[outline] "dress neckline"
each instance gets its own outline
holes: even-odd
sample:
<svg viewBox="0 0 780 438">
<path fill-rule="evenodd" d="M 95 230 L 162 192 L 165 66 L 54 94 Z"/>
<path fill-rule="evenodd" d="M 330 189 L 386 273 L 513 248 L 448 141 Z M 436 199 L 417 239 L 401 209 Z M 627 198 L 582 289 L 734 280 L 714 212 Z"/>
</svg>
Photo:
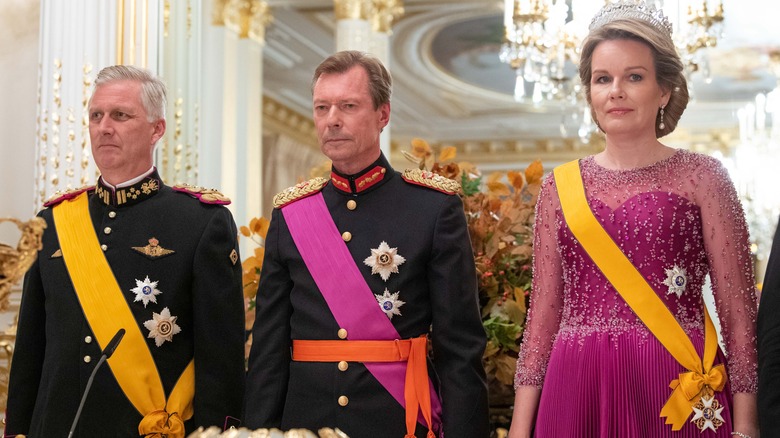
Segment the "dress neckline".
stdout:
<svg viewBox="0 0 780 438">
<path fill-rule="evenodd" d="M 629 169 L 611 169 L 598 164 L 595 159 L 595 155 L 590 155 L 582 160 L 583 168 L 590 167 L 595 171 L 610 174 L 618 174 L 641 173 L 653 170 L 666 166 L 674 161 L 683 154 L 683 149 L 675 149 L 673 154 L 665 158 L 659 160 L 653 163 L 642 166 Z"/>
</svg>

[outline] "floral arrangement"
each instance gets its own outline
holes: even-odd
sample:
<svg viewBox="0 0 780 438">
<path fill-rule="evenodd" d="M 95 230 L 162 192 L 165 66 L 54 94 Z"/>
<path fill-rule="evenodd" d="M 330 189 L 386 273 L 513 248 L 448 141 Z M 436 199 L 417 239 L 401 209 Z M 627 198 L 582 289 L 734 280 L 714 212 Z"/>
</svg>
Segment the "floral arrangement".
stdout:
<svg viewBox="0 0 780 438">
<path fill-rule="evenodd" d="M 270 222 L 267 218 L 263 217 L 251 219 L 248 226 L 241 226 L 239 230 L 240 234 L 250 239 L 255 245 L 253 254 L 242 261 L 242 280 L 245 305 L 245 312 L 246 330 L 250 332 L 254 323 L 255 313 L 256 296 L 264 257 L 264 244 Z M 251 332 L 245 347 L 245 358 L 248 358 L 252 340 L 251 341 Z"/>
<path fill-rule="evenodd" d="M 523 171 L 495 172 L 484 178 L 472 163 L 465 162 L 455 163 L 455 147 L 443 147 L 436 158 L 428 143 L 421 139 L 411 141 L 412 151 L 403 155 L 420 167 L 460 182 L 462 187 L 461 195 L 467 219 L 479 281 L 479 297 L 484 327 L 489 340 L 483 357 L 493 404 L 511 404 L 513 399 L 513 381 L 520 341 L 524 327 L 532 278 L 532 254 L 534 211 L 543 175 L 543 168 L 540 161 L 533 162 Z"/>
<path fill-rule="evenodd" d="M 479 297 L 484 326 L 488 339 L 483 359 L 489 382 L 493 404 L 511 404 L 513 397 L 513 383 L 517 354 L 525 322 L 532 277 L 531 267 L 534 212 L 543 174 L 542 164 L 538 160 L 530 164 L 523 172 L 511 171 L 504 173 L 496 172 L 484 177 L 473 164 L 466 162 L 455 163 L 456 151 L 454 147 L 443 147 L 435 157 L 431 146 L 420 138 L 411 141 L 412 150 L 403 154 L 419 167 L 461 182 L 461 194 L 467 219 L 479 281 Z M 247 330 L 254 323 L 254 306 L 264 253 L 263 243 L 269 226 L 267 218 L 253 218 L 249 225 L 240 227 L 240 233 L 256 243 L 254 254 L 242 261 L 244 292 L 247 314 Z"/>
</svg>

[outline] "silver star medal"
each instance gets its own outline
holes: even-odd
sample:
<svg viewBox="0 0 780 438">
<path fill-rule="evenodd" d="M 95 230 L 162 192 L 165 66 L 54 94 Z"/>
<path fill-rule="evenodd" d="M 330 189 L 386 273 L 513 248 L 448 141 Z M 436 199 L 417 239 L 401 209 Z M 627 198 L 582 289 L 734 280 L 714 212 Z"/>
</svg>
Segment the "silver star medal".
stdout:
<svg viewBox="0 0 780 438">
<path fill-rule="evenodd" d="M 724 423 L 721 413 L 724 409 L 714 397 L 708 395 L 704 395 L 700 399 L 692 408 L 695 415 L 691 420 L 700 430 L 702 432 L 708 428 L 714 432 Z"/>
<path fill-rule="evenodd" d="M 378 273 L 384 281 L 387 281 L 391 273 L 398 273 L 398 266 L 405 262 L 405 258 L 397 254 L 397 248 L 390 248 L 388 244 L 383 240 L 377 249 L 371 249 L 371 255 L 364 260 L 364 264 L 372 268 L 372 275 Z"/>
<path fill-rule="evenodd" d="M 663 282 L 668 288 L 667 295 L 676 294 L 679 299 L 684 292 L 687 284 L 687 274 L 685 269 L 676 265 L 671 269 L 665 269 L 667 278 Z"/>
<path fill-rule="evenodd" d="M 400 311 L 400 307 L 406 303 L 398 299 L 400 292 L 396 292 L 391 294 L 387 288 L 386 288 L 383 294 L 374 294 L 377 300 L 382 311 L 391 319 L 395 315 L 402 316 Z"/>
<path fill-rule="evenodd" d="M 136 294 L 134 302 L 142 301 L 145 308 L 149 302 L 157 304 L 156 295 L 163 293 L 157 289 L 158 281 L 151 282 L 147 275 L 143 281 L 135 280 L 137 286 L 130 290 Z"/>
<path fill-rule="evenodd" d="M 157 347 L 159 347 L 166 341 L 172 342 L 173 335 L 177 334 L 182 330 L 176 323 L 177 317 L 171 315 L 169 310 L 166 306 L 159 314 L 154 312 L 153 313 L 153 319 L 144 322 L 144 326 L 150 331 L 147 338 L 154 338 Z"/>
</svg>

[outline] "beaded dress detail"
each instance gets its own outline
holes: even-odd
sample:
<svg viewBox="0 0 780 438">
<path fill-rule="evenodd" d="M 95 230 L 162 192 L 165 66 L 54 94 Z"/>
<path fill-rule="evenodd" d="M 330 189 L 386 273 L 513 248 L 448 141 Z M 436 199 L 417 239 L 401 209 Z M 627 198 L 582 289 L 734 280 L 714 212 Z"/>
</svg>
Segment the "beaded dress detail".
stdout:
<svg viewBox="0 0 780 438">
<path fill-rule="evenodd" d="M 535 428 L 536 437 L 729 437 L 731 430 L 731 392 L 757 392 L 755 328 L 756 298 L 747 227 L 741 205 L 726 171 L 715 158 L 679 149 L 670 157 L 646 167 L 629 170 L 609 170 L 598 165 L 592 156 L 579 161 L 588 202 L 597 219 L 678 320 L 701 356 L 704 342 L 702 289 L 709 273 L 728 360 L 720 351 L 714 363 L 726 363 L 729 380 L 724 391 L 716 393 L 725 423 L 715 432 L 702 432 L 689 420 L 681 430 L 674 433 L 658 414 L 670 395 L 669 382 L 685 371 L 641 322 L 576 241 L 563 218 L 554 177 L 547 175 L 537 204 L 534 244 L 534 280 L 528 321 L 518 361 L 514 386 L 527 385 L 543 388 Z"/>
</svg>

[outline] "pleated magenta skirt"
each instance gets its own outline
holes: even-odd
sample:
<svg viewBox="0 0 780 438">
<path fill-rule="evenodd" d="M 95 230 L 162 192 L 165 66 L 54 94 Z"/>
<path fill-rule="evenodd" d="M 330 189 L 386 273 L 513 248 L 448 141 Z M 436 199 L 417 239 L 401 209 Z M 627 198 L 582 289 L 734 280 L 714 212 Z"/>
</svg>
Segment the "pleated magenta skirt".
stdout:
<svg viewBox="0 0 780 438">
<path fill-rule="evenodd" d="M 715 431 L 708 429 L 702 431 L 691 421 L 693 414 L 681 430 L 673 432 L 660 415 L 660 411 L 672 392 L 668 385 L 681 373 L 685 371 L 656 339 L 646 329 L 624 328 L 616 333 L 595 332 L 583 334 L 583 330 L 559 333 L 553 347 L 542 391 L 535 429 L 535 438 L 620 438 L 649 437 L 690 438 L 731 437 L 732 425 L 732 398 L 729 384 L 714 396 L 723 407 L 720 414 L 725 422 Z M 703 337 L 700 332 L 690 337 L 700 355 L 703 348 Z M 725 362 L 720 349 L 715 363 Z"/>
</svg>

